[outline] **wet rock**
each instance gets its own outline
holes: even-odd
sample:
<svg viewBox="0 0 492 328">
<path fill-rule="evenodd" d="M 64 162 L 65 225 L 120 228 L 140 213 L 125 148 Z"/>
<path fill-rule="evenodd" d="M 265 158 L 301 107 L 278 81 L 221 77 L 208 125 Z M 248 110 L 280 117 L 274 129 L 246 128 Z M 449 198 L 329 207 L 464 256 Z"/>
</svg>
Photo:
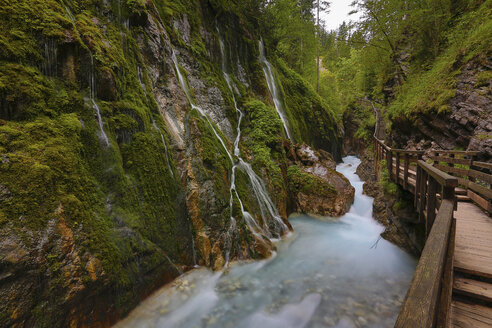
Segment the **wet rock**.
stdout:
<svg viewBox="0 0 492 328">
<path fill-rule="evenodd" d="M 340 216 L 346 213 L 349 209 L 353 201 L 355 190 L 347 179 L 341 174 L 335 171 L 336 164 L 331 156 L 326 152 L 320 152 L 314 150 L 305 144 L 294 147 L 298 160 L 297 167 L 291 167 L 289 175 L 291 183 L 294 187 L 297 209 L 297 211 L 314 215 L 329 216 Z"/>
<path fill-rule="evenodd" d="M 97 90 L 97 95 L 100 99 L 108 101 L 112 101 L 116 100 L 118 96 L 118 92 L 116 88 L 116 84 L 113 72 L 109 69 L 101 69 L 97 75 L 97 84 L 96 82 Z"/>
</svg>

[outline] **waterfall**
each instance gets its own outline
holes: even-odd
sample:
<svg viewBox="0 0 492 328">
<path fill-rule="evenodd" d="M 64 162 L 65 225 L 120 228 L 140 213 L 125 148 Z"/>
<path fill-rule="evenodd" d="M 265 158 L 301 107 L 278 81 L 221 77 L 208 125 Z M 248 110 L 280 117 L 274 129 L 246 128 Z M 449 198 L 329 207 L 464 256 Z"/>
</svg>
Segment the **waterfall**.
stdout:
<svg viewBox="0 0 492 328">
<path fill-rule="evenodd" d="M 153 128 L 158 132 L 159 132 L 161 139 L 165 149 L 165 154 L 168 168 L 172 176 L 174 177 L 174 173 L 171 166 L 169 158 L 168 150 L 167 145 L 165 141 L 165 139 L 162 133 L 158 127 L 155 121 L 153 121 Z"/>
<path fill-rule="evenodd" d="M 144 77 L 142 69 L 138 64 L 137 69 L 137 75 L 140 86 L 142 90 L 145 94 L 146 87 L 143 81 Z"/>
<path fill-rule="evenodd" d="M 195 268 L 198 268 L 199 266 L 197 262 L 196 254 L 196 250 L 194 238 L 191 238 L 192 243 L 192 247 L 193 263 Z"/>
<path fill-rule="evenodd" d="M 268 87 L 273 99 L 275 108 L 279 116 L 283 123 L 286 134 L 289 139 L 292 140 L 289 129 L 287 117 L 280 98 L 280 92 L 275 80 L 273 72 L 273 68 L 266 58 L 265 50 L 262 38 L 259 42 L 259 48 L 260 54 L 259 59 L 262 64 L 264 72 Z"/>
<path fill-rule="evenodd" d="M 65 6 L 65 10 L 67 15 L 72 22 L 75 22 L 76 20 L 76 19 L 68 7 L 65 4 L 64 8 Z"/>
<path fill-rule="evenodd" d="M 55 39 L 50 38 L 44 42 L 44 62 L 42 65 L 41 69 L 44 75 L 48 76 L 53 77 L 57 75 L 57 60 L 58 62 L 57 53 L 57 45 Z"/>
<path fill-rule="evenodd" d="M 96 101 L 95 100 L 96 88 L 95 84 L 94 63 L 92 52 L 90 55 L 91 61 L 91 65 L 89 81 L 90 87 L 90 99 L 92 103 L 94 109 L 96 113 L 96 117 L 98 121 L 99 129 L 99 137 L 100 139 L 106 147 L 110 147 L 110 142 L 104 130 L 104 124 L 100 113 L 100 109 Z"/>
<path fill-rule="evenodd" d="M 234 144 L 234 154 L 238 157 L 239 163 L 238 165 L 241 170 L 246 173 L 249 178 L 263 218 L 267 217 L 268 214 L 275 220 L 276 228 L 280 228 L 281 231 L 288 229 L 283 222 L 279 215 L 276 207 L 273 203 L 261 178 L 255 173 L 250 164 L 245 162 L 240 155 L 239 143 L 241 136 L 241 124 L 244 114 L 238 107 L 236 98 L 233 86 L 233 82 L 228 73 L 227 60 L 224 42 L 218 29 L 217 29 L 219 36 L 219 42 L 222 59 L 222 68 L 223 74 L 229 89 L 231 91 L 234 107 L 238 115 L 237 134 Z M 237 195 L 240 203 L 243 216 L 244 217 L 252 218 L 248 212 L 244 211 L 242 202 Z M 268 231 L 265 220 L 263 220 L 263 227 Z"/>
<path fill-rule="evenodd" d="M 191 96 L 184 77 L 180 71 L 176 55 L 173 49 L 172 58 L 180 84 L 183 89 L 192 109 L 196 109 L 206 121 L 226 152 L 231 162 L 232 166 L 230 185 L 230 218 L 231 222 L 226 235 L 226 265 L 229 263 L 232 240 L 232 236 L 236 229 L 236 220 L 233 215 L 233 207 L 234 197 L 235 195 L 239 203 L 242 215 L 245 222 L 250 230 L 256 237 L 261 239 L 263 235 L 271 238 L 272 236 L 266 223 L 265 209 L 275 221 L 275 225 L 280 228 L 280 234 L 288 230 L 287 226 L 283 222 L 279 215 L 268 194 L 264 185 L 249 164 L 245 163 L 240 156 L 239 143 L 241 132 L 240 126 L 243 114 L 238 108 L 230 77 L 227 73 L 225 58 L 223 41 L 221 39 L 221 49 L 223 56 L 222 66 L 224 75 L 229 88 L 232 92 L 234 105 L 239 117 L 237 129 L 237 136 L 234 145 L 234 155 L 239 159 L 238 164 L 236 164 L 224 141 L 217 131 L 208 115 L 198 106 L 194 102 Z M 236 175 L 236 170 L 238 167 L 244 170 L 249 178 L 262 213 L 263 219 L 263 223 L 261 227 L 250 213 L 245 210 L 243 203 L 236 189 L 235 181 Z"/>
</svg>

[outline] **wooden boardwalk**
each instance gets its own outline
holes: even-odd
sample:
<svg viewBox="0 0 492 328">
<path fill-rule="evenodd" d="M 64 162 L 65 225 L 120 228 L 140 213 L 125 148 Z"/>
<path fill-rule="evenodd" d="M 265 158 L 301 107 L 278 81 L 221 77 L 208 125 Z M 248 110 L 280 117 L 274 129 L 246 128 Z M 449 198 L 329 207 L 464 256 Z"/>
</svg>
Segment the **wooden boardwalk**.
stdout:
<svg viewBox="0 0 492 328">
<path fill-rule="evenodd" d="M 455 274 L 453 286 L 453 297 L 451 315 L 451 327 L 467 327 L 488 328 L 492 327 L 492 219 L 472 203 L 458 202 L 458 209 L 455 213 L 456 222 L 456 230 L 454 260 L 454 266 Z"/>
<path fill-rule="evenodd" d="M 458 203 L 454 216 L 456 220 L 456 229 L 454 255 L 454 270 L 453 297 L 450 318 L 450 326 L 462 328 L 474 327 L 479 328 L 492 328 L 492 218 L 478 207 L 472 203 L 465 190 L 457 187 L 455 190 Z M 415 190 L 416 180 L 410 177 L 416 177 L 416 170 L 409 169 L 408 190 Z M 403 173 L 399 172 L 400 181 L 404 179 Z M 393 173 L 396 174 L 396 163 L 393 167 Z"/>
<path fill-rule="evenodd" d="M 420 327 L 430 328 L 441 327 L 461 327 L 492 328 L 492 163 L 473 161 L 478 152 L 454 151 L 435 151 L 429 158 L 433 164 L 422 160 L 423 152 L 390 148 L 375 137 L 374 144 L 376 163 L 385 160 L 385 168 L 375 165 L 376 174 L 386 168 L 390 179 L 414 195 L 414 206 L 418 214 L 418 222 L 424 225 L 427 240 L 395 327 Z"/>
</svg>

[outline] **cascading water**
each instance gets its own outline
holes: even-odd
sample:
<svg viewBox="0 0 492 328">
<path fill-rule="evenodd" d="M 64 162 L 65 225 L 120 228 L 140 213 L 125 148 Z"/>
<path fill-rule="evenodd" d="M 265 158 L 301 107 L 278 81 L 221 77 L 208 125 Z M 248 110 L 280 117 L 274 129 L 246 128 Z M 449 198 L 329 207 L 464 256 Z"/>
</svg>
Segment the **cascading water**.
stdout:
<svg viewBox="0 0 492 328">
<path fill-rule="evenodd" d="M 155 293 L 134 310 L 126 319 L 115 326 L 119 328 L 130 327 L 150 328 L 199 327 L 221 328 L 228 327 L 247 328 L 251 327 L 290 328 L 316 327 L 377 328 L 393 327 L 415 270 L 416 262 L 414 258 L 387 241 L 379 238 L 384 228 L 372 218 L 373 199 L 362 194 L 363 183 L 355 173 L 360 160 L 354 157 L 346 157 L 336 170 L 345 175 L 356 189 L 354 204 L 346 215 L 336 220 L 328 218 L 319 221 L 306 215 L 291 219 L 295 233 L 277 244 L 278 250 L 277 256 L 263 261 L 236 263 L 225 272 L 214 272 L 205 268 L 191 271 Z"/>
<path fill-rule="evenodd" d="M 233 210 L 234 196 L 238 200 L 243 218 L 252 233 L 260 239 L 262 235 L 271 238 L 273 237 L 266 223 L 267 213 L 272 217 L 279 232 L 279 236 L 289 229 L 282 221 L 275 206 L 269 197 L 264 185 L 249 164 L 245 163 L 240 156 L 239 143 L 241 132 L 240 126 L 243 114 L 238 108 L 231 79 L 227 72 L 223 41 L 221 39 L 221 49 L 223 53 L 223 61 L 222 66 L 225 78 L 229 88 L 232 92 L 234 105 L 239 117 L 237 129 L 237 136 L 234 145 L 234 154 L 238 159 L 238 164 L 236 164 L 224 141 L 215 128 L 207 114 L 199 107 L 194 103 L 187 86 L 186 81 L 180 70 L 175 52 L 172 53 L 172 58 L 178 77 L 178 79 L 192 108 L 198 111 L 207 122 L 214 134 L 221 144 L 226 152 L 231 162 L 232 166 L 230 189 L 230 218 L 231 222 L 227 232 L 225 240 L 226 247 L 226 263 L 229 264 L 232 237 L 236 228 L 236 220 L 233 215 Z M 262 213 L 263 222 L 261 227 L 256 221 L 250 213 L 245 210 L 243 203 L 236 189 L 235 181 L 236 175 L 236 170 L 239 166 L 248 176 L 252 186 Z"/>
<path fill-rule="evenodd" d="M 137 75 L 140 86 L 143 92 L 145 93 L 146 89 L 146 87 L 143 81 L 144 77 L 142 69 L 138 64 L 137 69 Z"/>
<path fill-rule="evenodd" d="M 165 152 L 166 160 L 169 171 L 174 178 L 174 173 L 171 166 L 169 158 L 168 150 L 167 145 L 165 141 L 165 139 L 161 131 L 158 127 L 155 121 L 153 121 L 153 128 L 158 132 L 159 132 L 161 139 L 165 149 Z"/>
<path fill-rule="evenodd" d="M 49 38 L 44 45 L 44 62 L 42 66 L 42 71 L 44 75 L 52 77 L 56 76 L 57 74 L 58 48 L 55 39 Z"/>
<path fill-rule="evenodd" d="M 64 8 L 65 6 L 65 10 L 67 15 L 72 22 L 75 22 L 76 20 L 76 19 L 69 8 L 65 5 Z"/>
<path fill-rule="evenodd" d="M 262 64 L 264 72 L 268 87 L 273 99 L 275 107 L 279 116 L 283 123 L 286 134 L 289 139 L 292 140 L 290 133 L 288 121 L 282 102 L 280 98 L 280 92 L 276 83 L 273 72 L 273 68 L 266 58 L 265 50 L 263 41 L 261 38 L 259 42 L 259 47 L 260 55 L 259 59 Z"/>
<path fill-rule="evenodd" d="M 284 231 L 288 230 L 279 215 L 276 207 L 273 203 L 261 178 L 255 173 L 250 164 L 245 162 L 240 155 L 239 143 L 241 138 L 241 124 L 244 114 L 238 107 L 232 80 L 228 72 L 227 59 L 224 42 L 219 30 L 217 29 L 219 36 L 219 42 L 222 59 L 222 71 L 230 92 L 231 91 L 234 107 L 238 115 L 237 134 L 234 144 L 234 153 L 237 157 L 239 162 L 236 166 L 246 173 L 249 178 L 263 218 L 271 216 L 274 220 L 276 230 Z M 248 220 L 252 219 L 251 215 L 243 209 L 243 205 L 237 194 L 237 191 L 235 190 L 238 199 L 239 199 L 243 216 Z M 266 220 L 263 220 L 263 230 L 268 231 Z"/>
<path fill-rule="evenodd" d="M 98 119 L 99 131 L 99 137 L 101 141 L 106 147 L 110 147 L 110 142 L 104 130 L 104 124 L 100 113 L 100 109 L 96 101 L 95 100 L 95 95 L 96 91 L 95 86 L 95 81 L 94 66 L 93 57 L 91 53 L 90 55 L 91 61 L 91 65 L 89 81 L 90 85 L 90 100 L 96 113 L 97 121 Z"/>
</svg>

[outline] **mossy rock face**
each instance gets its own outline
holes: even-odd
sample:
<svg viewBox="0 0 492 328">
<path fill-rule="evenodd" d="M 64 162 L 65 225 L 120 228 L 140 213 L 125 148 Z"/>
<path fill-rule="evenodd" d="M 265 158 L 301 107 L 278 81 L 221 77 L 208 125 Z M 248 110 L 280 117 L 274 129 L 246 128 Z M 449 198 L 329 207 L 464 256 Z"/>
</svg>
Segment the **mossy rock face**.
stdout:
<svg viewBox="0 0 492 328">
<path fill-rule="evenodd" d="M 339 126 L 341 124 L 340 119 L 334 114 L 334 110 L 329 108 L 328 104 L 317 94 L 310 84 L 306 81 L 298 74 L 289 68 L 281 59 L 277 59 L 278 75 L 277 79 L 281 82 L 283 97 L 286 110 L 290 125 L 291 131 L 297 143 L 306 142 L 312 147 L 330 152 L 337 161 L 341 159 L 341 144 Z"/>
<path fill-rule="evenodd" d="M 236 86 L 235 95 L 243 114 L 240 154 L 262 179 L 283 217 L 288 215 L 290 192 L 281 122 L 274 108 L 262 102 L 267 90 L 258 57 L 256 23 L 241 12 L 242 4 L 226 6 L 222 2 L 125 0 L 121 1 L 86 0 L 58 2 L 53 0 L 11 1 L 0 10 L 0 173 L 0 297 L 10 301 L 0 304 L 0 326 L 20 325 L 45 327 L 80 326 L 97 323 L 108 325 L 135 306 L 141 297 L 198 262 L 217 269 L 224 265 L 228 239 L 223 236 L 230 226 L 231 214 L 239 220 L 231 237 L 230 260 L 267 256 L 273 245 L 256 240 L 241 217 L 241 209 L 236 196 L 230 209 L 230 181 L 233 164 L 211 128 L 215 128 L 231 153 L 238 120 L 232 95 L 222 74 L 215 26 L 218 16 L 226 41 L 232 50 L 228 52 L 228 66 Z M 180 101 L 170 60 L 173 46 L 185 55 L 183 65 L 189 69 L 192 98 L 205 103 L 218 121 L 208 120 Z M 294 106 L 290 120 L 312 120 L 306 112 L 296 112 L 306 104 L 321 114 L 316 127 L 329 123 L 320 146 L 331 146 L 337 129 L 325 106 L 311 94 L 300 77 L 289 75 L 285 83 L 289 89 L 291 76 L 300 84 L 288 92 L 307 93 L 309 99 Z M 246 209 L 260 221 L 261 213 L 246 173 L 236 170 L 236 189 Z M 318 135 L 307 131 L 303 122 L 297 130 L 297 140 L 314 143 Z M 175 108 L 183 131 L 169 130 L 168 108 Z M 189 40 L 185 41 L 176 20 L 189 22 Z M 182 145 L 174 133 L 182 133 Z M 219 127 L 230 126 L 230 131 L 220 131 Z M 107 134 L 109 145 L 101 138 Z"/>
</svg>

